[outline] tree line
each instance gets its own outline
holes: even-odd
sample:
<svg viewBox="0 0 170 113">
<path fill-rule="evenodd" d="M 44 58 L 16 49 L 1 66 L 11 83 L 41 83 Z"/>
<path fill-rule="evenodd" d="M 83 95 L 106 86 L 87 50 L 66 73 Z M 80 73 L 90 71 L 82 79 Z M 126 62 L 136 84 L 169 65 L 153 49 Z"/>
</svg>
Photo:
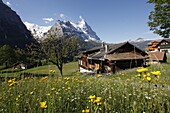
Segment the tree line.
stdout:
<svg viewBox="0 0 170 113">
<path fill-rule="evenodd" d="M 57 37 L 57 39 L 55 35 L 50 35 L 44 40 L 39 42 L 39 43 L 28 45 L 25 49 L 21 49 L 16 47 L 13 48 L 8 45 L 4 45 L 0 47 L 0 65 L 4 65 L 6 69 L 7 68 L 12 67 L 15 63 L 20 62 L 24 62 L 22 61 L 29 63 L 33 66 L 37 66 L 42 65 L 42 62 L 40 61 L 46 60 L 44 61 L 50 62 L 56 65 L 60 71 L 60 74 L 63 75 L 63 64 L 71 61 L 75 60 L 75 57 L 78 53 L 79 40 L 78 37 L 72 37 L 67 36 Z"/>
</svg>

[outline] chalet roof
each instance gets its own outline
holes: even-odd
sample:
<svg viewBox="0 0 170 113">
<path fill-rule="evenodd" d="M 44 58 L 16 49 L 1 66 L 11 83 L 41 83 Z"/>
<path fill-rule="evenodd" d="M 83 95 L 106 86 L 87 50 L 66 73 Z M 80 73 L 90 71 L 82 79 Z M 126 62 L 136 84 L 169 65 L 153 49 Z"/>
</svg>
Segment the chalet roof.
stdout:
<svg viewBox="0 0 170 113">
<path fill-rule="evenodd" d="M 104 59 L 105 52 L 104 49 L 101 50 L 95 53 L 88 55 L 88 59 Z"/>
<path fill-rule="evenodd" d="M 126 44 L 130 44 L 130 45 L 135 47 L 135 48 L 139 50 L 143 53 L 146 53 L 143 55 L 147 55 L 148 54 L 143 51 L 139 49 L 133 45 L 128 42 L 126 42 L 122 43 L 116 44 L 109 46 L 108 52 L 105 52 L 105 51 L 104 47 L 100 48 L 100 50 L 96 52 L 94 52 L 88 55 L 88 59 L 97 59 L 102 60 L 106 59 L 111 60 L 115 60 L 113 59 L 117 60 L 120 59 L 118 60 L 127 59 L 143 59 L 145 58 L 141 55 L 134 55 L 134 53 L 119 53 L 118 55 L 118 53 L 114 55 L 106 57 L 108 55 L 116 50 Z M 97 48 L 95 49 L 91 49 L 91 51 L 93 51 L 97 49 L 99 48 Z M 110 58 L 113 57 L 115 58 Z"/>
<path fill-rule="evenodd" d="M 163 61 L 164 58 L 166 54 L 165 52 L 148 52 L 148 54 L 150 58 L 150 60 L 159 61 Z"/>
<path fill-rule="evenodd" d="M 128 53 L 122 53 L 112 54 L 106 55 L 106 59 L 111 60 L 128 60 L 131 59 L 129 60 L 138 59 L 145 59 L 146 57 L 130 52 L 126 52 Z"/>
<path fill-rule="evenodd" d="M 109 53 L 115 51 L 117 49 L 127 43 L 129 42 L 125 42 L 123 43 L 115 44 L 110 46 L 110 51 L 106 52 Z"/>
<path fill-rule="evenodd" d="M 95 47 L 91 49 L 84 51 L 82 52 L 85 53 L 96 51 L 100 51 L 100 49 L 105 48 L 101 46 L 99 47 Z"/>
<path fill-rule="evenodd" d="M 170 42 L 170 39 L 168 38 L 161 38 L 163 39 L 158 39 L 150 42 L 146 45 L 152 45 L 153 42 L 158 42 L 159 43 L 163 41 L 164 40 L 168 42 Z"/>
<path fill-rule="evenodd" d="M 162 38 L 162 42 L 164 40 L 168 42 L 170 42 L 170 38 L 164 38 L 163 40 Z"/>
</svg>

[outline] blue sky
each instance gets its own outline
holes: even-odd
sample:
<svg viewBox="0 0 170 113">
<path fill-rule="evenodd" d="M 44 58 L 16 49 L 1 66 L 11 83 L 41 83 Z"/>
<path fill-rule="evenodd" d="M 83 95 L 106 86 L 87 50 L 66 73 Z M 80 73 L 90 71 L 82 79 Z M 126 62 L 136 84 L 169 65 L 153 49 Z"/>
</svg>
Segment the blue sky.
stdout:
<svg viewBox="0 0 170 113">
<path fill-rule="evenodd" d="M 40 25 L 46 26 L 53 25 L 56 21 L 57 20 L 65 20 L 63 19 L 69 20 L 74 22 L 78 22 L 79 18 L 79 16 L 82 16 L 85 20 L 92 28 L 103 41 L 111 43 L 124 42 L 122 41 L 134 40 L 140 37 L 146 39 L 155 39 L 159 38 L 159 36 L 152 33 L 147 25 L 149 12 L 153 10 L 153 5 L 149 4 L 146 4 L 147 0 L 2 0 L 12 8 L 21 18 L 23 22 L 28 21 L 26 22 L 34 23 Z"/>
</svg>

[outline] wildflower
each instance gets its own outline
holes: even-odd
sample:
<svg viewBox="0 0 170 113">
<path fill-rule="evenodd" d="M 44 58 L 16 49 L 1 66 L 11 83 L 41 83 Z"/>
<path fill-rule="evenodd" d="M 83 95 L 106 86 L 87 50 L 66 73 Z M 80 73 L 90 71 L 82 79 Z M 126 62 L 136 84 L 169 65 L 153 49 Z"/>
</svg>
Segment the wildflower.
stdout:
<svg viewBox="0 0 170 113">
<path fill-rule="evenodd" d="M 94 101 L 94 103 L 98 104 L 96 105 L 101 105 L 101 97 L 97 97 Z"/>
<path fill-rule="evenodd" d="M 46 101 L 42 102 L 40 102 L 40 108 L 45 109 L 47 108 Z"/>
<path fill-rule="evenodd" d="M 100 102 L 98 103 L 97 104 L 97 105 L 101 105 L 103 103 Z"/>
<path fill-rule="evenodd" d="M 101 97 L 97 97 L 95 101 L 93 102 L 98 103 L 101 101 Z"/>
<path fill-rule="evenodd" d="M 16 84 L 18 83 L 14 81 L 11 83 L 7 85 L 10 86 L 14 86 L 12 85 Z"/>
<path fill-rule="evenodd" d="M 19 98 L 22 96 L 18 95 L 18 99 Z"/>
<path fill-rule="evenodd" d="M 146 79 L 150 82 L 151 81 L 151 77 L 147 77 Z"/>
<path fill-rule="evenodd" d="M 91 95 L 90 94 L 89 99 L 95 99 L 97 97 L 95 95 Z"/>
<path fill-rule="evenodd" d="M 56 88 L 51 88 L 52 91 L 56 90 L 54 89 Z"/>
<path fill-rule="evenodd" d="M 89 113 L 91 111 L 88 109 L 84 110 L 82 110 L 82 113 Z"/>
<path fill-rule="evenodd" d="M 141 74 L 137 74 L 137 77 L 141 77 Z"/>
<path fill-rule="evenodd" d="M 33 91 L 32 92 L 31 90 L 30 95 L 33 95 Z"/>
<path fill-rule="evenodd" d="M 55 73 L 55 70 L 50 70 L 50 73 Z"/>
<path fill-rule="evenodd" d="M 70 77 L 66 77 L 63 79 L 67 80 L 70 80 Z"/>
<path fill-rule="evenodd" d="M 144 79 L 147 79 L 147 75 L 145 73 L 143 76 Z"/>
<path fill-rule="evenodd" d="M 50 96 L 52 94 L 48 93 L 47 96 Z"/>
<path fill-rule="evenodd" d="M 67 85 L 69 82 L 70 81 L 66 81 L 65 84 Z"/>
<path fill-rule="evenodd" d="M 148 68 L 141 68 L 137 69 L 138 74 L 139 73 L 146 72 L 148 71 Z"/>
<path fill-rule="evenodd" d="M 160 71 L 155 71 L 151 72 L 153 75 L 158 76 L 161 74 Z"/>
<path fill-rule="evenodd" d="M 72 88 L 68 87 L 68 91 L 69 90 Z"/>
<path fill-rule="evenodd" d="M 8 80 L 8 83 L 12 83 L 14 81 L 12 80 Z"/>
<path fill-rule="evenodd" d="M 40 80 L 40 82 L 44 81 L 48 79 L 48 76 L 44 76 L 46 77 L 42 77 Z"/>
<path fill-rule="evenodd" d="M 17 96 L 16 100 L 17 102 L 19 98 Z"/>
<path fill-rule="evenodd" d="M 150 73 L 147 73 L 148 78 L 150 75 Z"/>
<path fill-rule="evenodd" d="M 97 74 L 98 79 L 99 77 L 103 77 L 102 76 L 101 74 Z"/>
<path fill-rule="evenodd" d="M 89 98 L 90 99 L 89 102 L 93 102 L 95 100 L 96 96 L 94 95 L 90 95 Z"/>
</svg>

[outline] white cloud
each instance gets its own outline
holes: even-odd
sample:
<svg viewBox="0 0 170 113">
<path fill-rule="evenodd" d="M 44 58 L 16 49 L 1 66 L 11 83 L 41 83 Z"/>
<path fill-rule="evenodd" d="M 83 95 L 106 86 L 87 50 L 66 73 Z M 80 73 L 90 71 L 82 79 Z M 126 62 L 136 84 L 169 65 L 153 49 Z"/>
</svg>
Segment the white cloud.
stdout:
<svg viewBox="0 0 170 113">
<path fill-rule="evenodd" d="M 60 16 L 60 18 L 64 18 L 65 16 L 65 15 L 61 13 Z"/>
<path fill-rule="evenodd" d="M 7 1 L 6 4 L 9 6 L 11 6 L 11 3 Z"/>
<path fill-rule="evenodd" d="M 45 21 L 45 23 L 48 23 L 53 21 L 55 19 L 51 18 L 42 18 L 43 21 Z"/>
</svg>

